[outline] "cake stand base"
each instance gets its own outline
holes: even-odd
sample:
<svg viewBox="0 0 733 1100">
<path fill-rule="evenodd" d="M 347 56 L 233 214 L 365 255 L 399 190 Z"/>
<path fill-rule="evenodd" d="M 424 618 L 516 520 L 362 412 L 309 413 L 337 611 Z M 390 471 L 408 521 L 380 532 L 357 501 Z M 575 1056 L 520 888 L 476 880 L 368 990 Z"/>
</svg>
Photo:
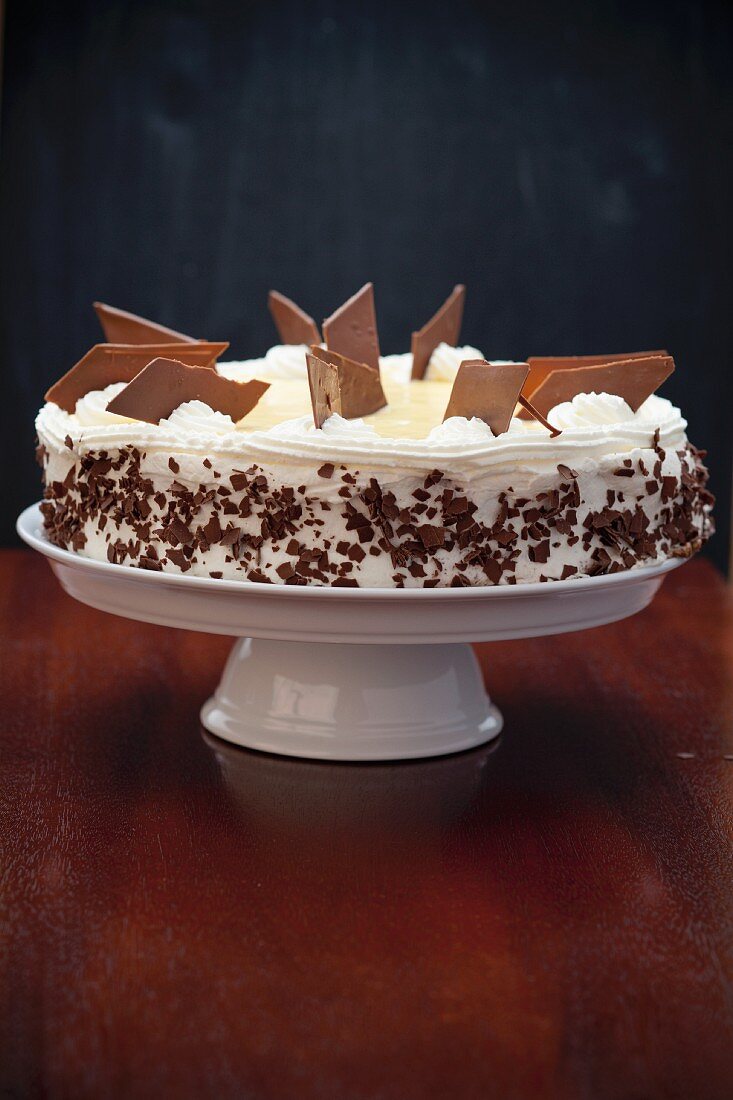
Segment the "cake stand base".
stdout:
<svg viewBox="0 0 733 1100">
<path fill-rule="evenodd" d="M 497 737 L 502 727 L 502 716 L 487 697 L 476 658 L 469 644 L 379 645 L 287 642 L 245 638 L 236 641 L 215 694 L 202 708 L 201 721 L 212 734 L 248 748 L 292 756 L 343 761 L 394 760 L 442 755 L 471 748 Z"/>
<path fill-rule="evenodd" d="M 445 755 L 477 746 L 495 738 L 503 726 L 500 714 L 488 699 L 469 643 L 547 636 L 602 626 L 638 613 L 651 602 L 666 573 L 682 564 L 678 558 L 615 574 L 524 585 L 425 589 L 371 589 L 275 585 L 157 572 L 87 558 L 49 543 L 38 505 L 32 505 L 18 517 L 17 530 L 26 543 L 47 557 L 62 586 L 72 597 L 99 610 L 148 623 L 237 637 L 218 689 L 202 710 L 202 723 L 212 734 L 240 745 L 278 754 L 338 761 L 393 760 Z"/>
</svg>

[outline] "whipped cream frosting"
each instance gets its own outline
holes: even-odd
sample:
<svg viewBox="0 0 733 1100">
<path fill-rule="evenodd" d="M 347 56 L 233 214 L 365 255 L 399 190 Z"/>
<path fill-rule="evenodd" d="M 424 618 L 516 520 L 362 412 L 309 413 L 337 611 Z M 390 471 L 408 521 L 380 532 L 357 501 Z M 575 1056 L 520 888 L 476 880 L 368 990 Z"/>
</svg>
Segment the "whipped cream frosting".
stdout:
<svg viewBox="0 0 733 1100">
<path fill-rule="evenodd" d="M 601 457 L 648 447 L 654 430 L 659 429 L 662 446 L 677 450 L 685 444 L 686 421 L 669 401 L 654 394 L 634 413 L 620 397 L 606 394 L 582 394 L 550 411 L 549 420 L 563 431 L 555 440 L 538 422 L 513 419 L 507 432 L 496 438 L 484 421 L 456 417 L 434 426 L 423 439 L 391 438 L 378 434 L 370 423 L 333 416 L 321 429 L 314 428 L 311 416 L 291 418 L 266 430 L 250 431 L 198 401 L 186 402 L 158 425 L 135 421 L 109 413 L 105 406 L 125 385 L 118 383 L 88 394 L 79 401 L 73 415 L 48 402 L 37 416 L 37 431 L 44 442 L 61 450 L 68 436 L 79 454 L 131 445 L 148 452 L 204 454 L 275 464 L 332 460 L 349 465 L 367 464 L 371 467 L 429 470 L 439 466 L 447 472 L 457 472 L 464 480 L 482 476 L 490 470 L 543 470 L 564 462 L 572 466 Z"/>
<path fill-rule="evenodd" d="M 307 345 L 276 345 L 268 350 L 264 357 L 250 360 L 219 363 L 217 370 L 224 376 L 239 381 L 247 381 L 255 377 L 267 379 L 297 379 L 306 377 L 306 354 L 309 349 Z M 441 342 L 434 350 L 425 373 L 425 380 L 453 382 L 461 362 L 470 359 L 484 359 L 483 353 L 471 346 L 454 347 Z M 380 356 L 380 368 L 382 375 L 396 383 L 407 383 L 411 380 L 412 354 L 408 352 Z"/>
<path fill-rule="evenodd" d="M 472 346 L 455 347 L 441 342 L 433 351 L 425 373 L 425 379 L 429 381 L 442 381 L 452 383 L 455 379 L 458 369 L 463 361 L 470 360 L 480 360 L 484 359 L 483 353 Z"/>
</svg>

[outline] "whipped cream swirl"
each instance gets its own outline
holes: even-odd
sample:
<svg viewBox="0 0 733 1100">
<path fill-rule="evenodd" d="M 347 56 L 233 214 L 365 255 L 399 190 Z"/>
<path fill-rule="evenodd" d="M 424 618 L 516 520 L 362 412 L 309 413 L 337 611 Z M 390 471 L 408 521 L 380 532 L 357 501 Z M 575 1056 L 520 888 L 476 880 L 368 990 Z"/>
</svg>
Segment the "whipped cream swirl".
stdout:
<svg viewBox="0 0 733 1100">
<path fill-rule="evenodd" d="M 231 361 L 218 364 L 217 371 L 224 376 L 239 381 L 247 381 L 254 378 L 266 380 L 294 380 L 307 378 L 306 354 L 309 349 L 307 345 L 277 345 L 269 349 L 264 358 L 242 361 Z M 485 358 L 481 351 L 471 346 L 454 347 L 441 342 L 433 352 L 425 374 L 427 380 L 452 382 L 460 365 L 464 360 Z M 385 378 L 395 383 L 407 383 L 411 380 L 412 364 L 412 354 L 408 352 L 380 356 L 380 370 Z"/>
<path fill-rule="evenodd" d="M 633 420 L 635 415 L 633 411 L 624 399 L 617 395 L 590 393 L 577 394 L 571 401 L 560 403 L 552 409 L 548 418 L 553 425 L 561 430 L 569 430 L 580 427 L 606 426 L 614 424 L 623 424 Z M 653 419 L 655 406 L 654 402 L 660 400 L 652 396 L 646 403 L 645 414 Z M 657 409 L 658 414 L 662 414 L 664 408 L 660 405 Z"/>
</svg>

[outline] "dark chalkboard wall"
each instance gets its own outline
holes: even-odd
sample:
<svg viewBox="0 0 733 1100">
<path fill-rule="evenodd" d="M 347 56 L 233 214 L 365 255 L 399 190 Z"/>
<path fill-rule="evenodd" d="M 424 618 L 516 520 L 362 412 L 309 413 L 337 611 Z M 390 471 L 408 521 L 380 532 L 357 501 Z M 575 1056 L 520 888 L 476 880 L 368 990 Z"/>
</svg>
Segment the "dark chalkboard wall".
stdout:
<svg viewBox="0 0 733 1100">
<path fill-rule="evenodd" d="M 270 285 L 282 289 L 320 319 L 367 279 L 375 281 L 382 348 L 399 351 L 458 279 L 469 285 L 464 337 L 494 357 L 669 347 L 679 368 L 664 391 L 687 411 L 692 439 L 709 447 L 724 529 L 730 497 L 732 414 L 729 382 L 732 165 L 731 22 L 725 5 L 697 3 L 598 3 L 340 2 L 34 2 L 10 0 L 6 17 L 2 129 L 2 444 L 15 475 L 3 487 L 2 538 L 14 539 L 10 515 L 40 494 L 32 454 L 32 419 L 47 384 L 70 366 L 99 335 L 89 303 L 98 297 L 202 337 L 229 339 L 236 356 L 259 355 L 274 339 L 264 300 Z M 724 538 L 717 538 L 712 553 L 725 562 Z"/>
</svg>

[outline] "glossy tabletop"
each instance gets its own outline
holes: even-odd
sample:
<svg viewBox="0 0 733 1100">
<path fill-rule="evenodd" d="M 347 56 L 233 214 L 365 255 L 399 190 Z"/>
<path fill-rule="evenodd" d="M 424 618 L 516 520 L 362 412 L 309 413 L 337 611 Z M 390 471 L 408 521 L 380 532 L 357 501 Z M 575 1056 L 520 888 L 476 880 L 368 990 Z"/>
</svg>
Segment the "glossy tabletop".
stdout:
<svg viewBox="0 0 733 1100">
<path fill-rule="evenodd" d="M 653 605 L 633 619 L 584 633 L 477 646 L 489 689 L 506 718 L 503 738 L 485 749 L 430 762 L 390 765 L 325 765 L 248 753 L 203 734 L 197 712 L 219 678 L 230 640 L 135 623 L 92 610 L 63 595 L 44 560 L 21 550 L 0 552 L 0 1095 L 31 1097 L 504 1098 L 729 1097 L 733 1078 L 733 610 L 724 583 L 707 562 L 693 562 L 668 578 Z"/>
</svg>

